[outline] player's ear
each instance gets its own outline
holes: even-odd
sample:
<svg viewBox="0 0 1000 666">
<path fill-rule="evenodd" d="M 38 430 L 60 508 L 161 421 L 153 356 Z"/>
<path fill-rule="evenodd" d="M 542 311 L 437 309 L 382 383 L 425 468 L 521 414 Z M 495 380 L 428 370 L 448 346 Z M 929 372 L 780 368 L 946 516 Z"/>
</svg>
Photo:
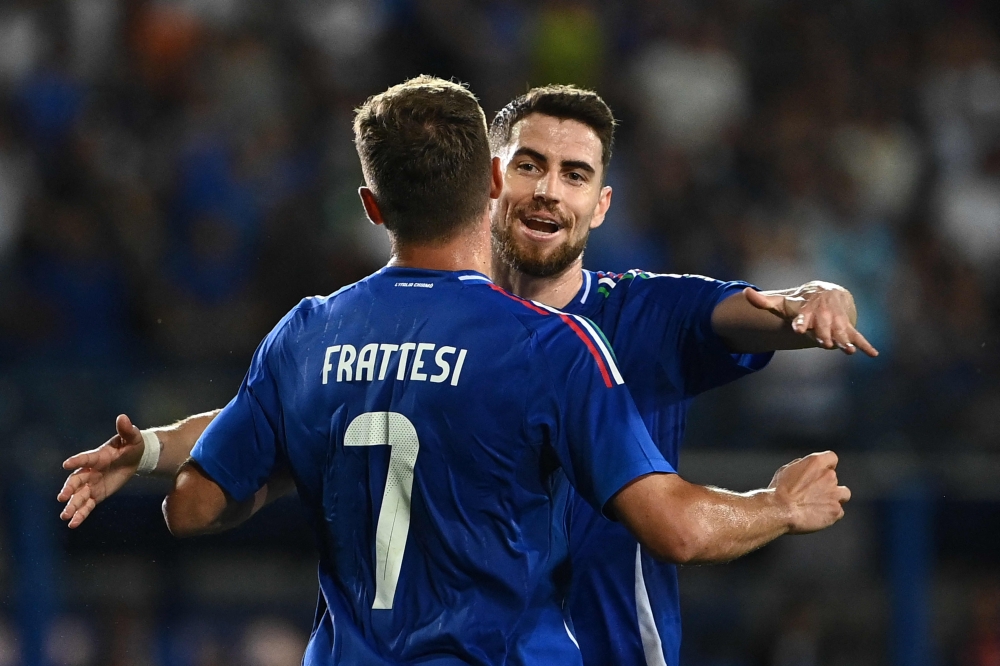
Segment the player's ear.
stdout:
<svg viewBox="0 0 1000 666">
<path fill-rule="evenodd" d="M 491 165 L 491 182 L 490 199 L 499 199 L 503 186 L 503 172 L 500 159 L 499 157 L 493 157 Z"/>
<path fill-rule="evenodd" d="M 384 225 L 384 220 L 374 194 L 368 187 L 361 186 L 358 191 L 368 219 L 375 225 Z"/>
<path fill-rule="evenodd" d="M 610 207 L 612 198 L 612 188 L 609 186 L 604 186 L 601 191 L 595 211 L 590 223 L 590 229 L 595 229 L 603 224 L 606 214 Z"/>
</svg>

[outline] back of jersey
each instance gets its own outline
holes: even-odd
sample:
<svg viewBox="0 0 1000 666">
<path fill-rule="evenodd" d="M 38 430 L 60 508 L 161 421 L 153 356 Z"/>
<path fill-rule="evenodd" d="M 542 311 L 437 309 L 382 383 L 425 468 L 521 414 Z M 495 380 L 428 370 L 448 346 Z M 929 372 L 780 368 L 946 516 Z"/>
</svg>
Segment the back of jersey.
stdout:
<svg viewBox="0 0 1000 666">
<path fill-rule="evenodd" d="M 561 464 L 584 496 L 600 507 L 626 482 L 644 473 L 669 470 L 648 440 L 607 349 L 587 324 L 507 296 L 479 274 L 388 268 L 330 297 L 302 301 L 261 345 L 242 390 L 204 434 L 193 455 L 207 473 L 237 499 L 250 496 L 277 468 L 289 467 L 321 546 L 320 580 L 325 606 L 307 650 L 306 664 L 509 664 L 578 663 L 580 653 L 564 621 L 552 574 L 565 557 L 565 540 L 550 490 L 551 473 Z M 623 447 L 633 447 L 628 461 L 612 463 Z"/>
</svg>

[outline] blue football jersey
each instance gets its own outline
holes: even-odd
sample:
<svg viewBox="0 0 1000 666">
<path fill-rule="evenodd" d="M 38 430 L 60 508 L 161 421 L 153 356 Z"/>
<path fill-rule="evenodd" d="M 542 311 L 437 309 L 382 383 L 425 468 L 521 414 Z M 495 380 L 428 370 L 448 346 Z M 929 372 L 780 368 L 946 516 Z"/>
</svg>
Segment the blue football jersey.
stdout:
<svg viewBox="0 0 1000 666">
<path fill-rule="evenodd" d="M 209 426 L 191 456 L 235 500 L 248 499 L 277 469 L 289 468 L 319 545 L 320 607 L 304 664 L 580 664 L 582 655 L 566 623 L 557 571 L 565 566 L 568 542 L 561 526 L 567 495 L 555 493 L 556 479 L 567 478 L 598 515 L 608 500 L 628 482 L 643 474 L 673 471 L 651 441 L 607 345 L 591 322 L 515 298 L 478 273 L 387 268 L 328 297 L 305 299 L 284 318 L 258 348 L 240 392 Z"/>
<path fill-rule="evenodd" d="M 623 375 L 644 422 L 661 453 L 676 469 L 689 403 L 699 393 L 724 384 L 765 366 L 773 354 L 730 354 L 711 326 L 712 311 L 719 302 L 750 285 L 740 282 L 723 282 L 699 276 L 662 275 L 636 271 L 620 274 L 584 271 L 584 285 L 564 311 L 580 314 L 594 321 L 610 340 Z M 571 491 L 567 515 L 572 567 L 569 606 L 573 625 L 587 666 L 614 664 L 678 665 L 681 632 L 676 566 L 658 562 L 644 552 L 632 535 L 619 524 L 602 519 Z"/>
</svg>

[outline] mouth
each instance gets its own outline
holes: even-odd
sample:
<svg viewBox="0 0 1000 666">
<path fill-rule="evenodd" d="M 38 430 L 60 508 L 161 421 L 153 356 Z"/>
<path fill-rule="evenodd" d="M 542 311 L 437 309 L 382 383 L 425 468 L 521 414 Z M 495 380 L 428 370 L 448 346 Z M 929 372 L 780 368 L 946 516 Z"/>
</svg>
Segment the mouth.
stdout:
<svg viewBox="0 0 1000 666">
<path fill-rule="evenodd" d="M 544 236 L 550 236 L 555 234 L 561 230 L 562 226 L 556 221 L 552 219 L 535 216 L 521 217 L 522 224 L 528 229 Z"/>
</svg>

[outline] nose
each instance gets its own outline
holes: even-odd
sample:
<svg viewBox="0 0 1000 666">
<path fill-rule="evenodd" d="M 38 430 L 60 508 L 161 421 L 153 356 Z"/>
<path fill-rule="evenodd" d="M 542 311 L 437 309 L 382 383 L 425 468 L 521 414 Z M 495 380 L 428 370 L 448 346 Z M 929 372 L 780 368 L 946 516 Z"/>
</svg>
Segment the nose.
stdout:
<svg viewBox="0 0 1000 666">
<path fill-rule="evenodd" d="M 542 177 L 536 181 L 536 186 L 534 195 L 536 199 L 540 199 L 546 201 L 556 202 L 560 201 L 561 197 L 559 175 L 556 170 L 550 170 Z"/>
</svg>

